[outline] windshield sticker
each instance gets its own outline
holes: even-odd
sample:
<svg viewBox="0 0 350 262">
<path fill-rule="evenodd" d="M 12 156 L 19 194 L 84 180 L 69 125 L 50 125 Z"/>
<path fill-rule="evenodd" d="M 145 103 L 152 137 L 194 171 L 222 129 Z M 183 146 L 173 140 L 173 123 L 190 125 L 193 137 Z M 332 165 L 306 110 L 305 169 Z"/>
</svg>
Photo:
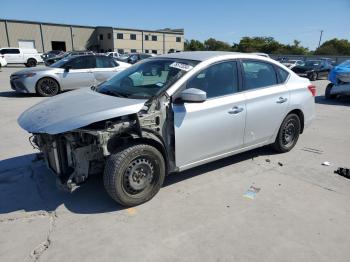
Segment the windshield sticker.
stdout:
<svg viewBox="0 0 350 262">
<path fill-rule="evenodd" d="M 193 66 L 177 62 L 173 62 L 173 63 L 168 66 L 170 67 L 175 68 L 188 72 L 186 71 L 190 71 L 193 67 Z"/>
</svg>

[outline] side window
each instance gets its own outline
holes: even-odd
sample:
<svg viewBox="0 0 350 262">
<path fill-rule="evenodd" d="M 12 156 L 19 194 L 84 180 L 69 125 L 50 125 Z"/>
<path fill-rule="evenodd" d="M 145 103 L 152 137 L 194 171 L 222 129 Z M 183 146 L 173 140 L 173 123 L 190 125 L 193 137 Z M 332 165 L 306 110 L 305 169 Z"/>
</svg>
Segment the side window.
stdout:
<svg viewBox="0 0 350 262">
<path fill-rule="evenodd" d="M 243 67 L 244 85 L 244 89 L 247 90 L 265 87 L 278 84 L 277 83 L 277 79 L 275 70 L 273 65 L 268 63 L 257 61 L 243 61 Z"/>
<path fill-rule="evenodd" d="M 232 94 L 238 92 L 238 84 L 237 63 L 233 61 L 229 61 L 213 65 L 205 69 L 198 74 L 188 82 L 186 88 L 196 88 L 205 91 L 207 94 L 207 98 L 212 98 Z"/>
<path fill-rule="evenodd" d="M 289 73 L 285 70 L 277 66 L 276 65 L 278 75 L 279 77 L 279 81 L 280 83 L 284 83 L 287 79 L 289 75 Z"/>
<path fill-rule="evenodd" d="M 93 56 L 77 56 L 68 62 L 67 65 L 71 66 L 72 69 L 84 69 L 95 68 L 96 63 L 95 61 L 95 57 Z"/>
<path fill-rule="evenodd" d="M 109 57 L 105 56 L 97 56 L 96 59 L 96 68 L 110 68 L 115 67 L 115 64 L 113 63 L 113 59 Z"/>
<path fill-rule="evenodd" d="M 20 50 L 18 49 L 9 49 L 10 52 L 8 53 L 16 54 L 20 54 Z"/>
</svg>

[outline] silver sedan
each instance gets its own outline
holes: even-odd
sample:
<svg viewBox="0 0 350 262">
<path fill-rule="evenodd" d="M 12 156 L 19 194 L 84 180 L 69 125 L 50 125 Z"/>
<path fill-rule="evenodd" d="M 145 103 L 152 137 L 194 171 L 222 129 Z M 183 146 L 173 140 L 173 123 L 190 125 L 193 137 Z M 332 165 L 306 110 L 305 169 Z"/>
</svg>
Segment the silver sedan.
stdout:
<svg viewBox="0 0 350 262">
<path fill-rule="evenodd" d="M 272 145 L 276 151 L 282 153 L 290 151 L 296 144 L 300 135 L 311 122 L 314 116 L 314 104 L 315 88 L 308 79 L 302 78 L 286 67 L 271 59 L 256 55 L 222 52 L 183 52 L 154 57 L 139 62 L 95 88 L 86 88 L 63 94 L 46 100 L 32 107 L 22 114 L 18 121 L 21 127 L 34 135 L 33 141 L 43 153 L 50 169 L 57 174 L 59 183 L 71 191 L 93 174 L 103 174 L 104 185 L 109 195 L 116 201 L 125 206 L 137 205 L 149 200 L 159 191 L 167 174 L 181 171 L 225 157 L 266 145 Z"/>
<path fill-rule="evenodd" d="M 21 70 L 11 75 L 10 79 L 11 87 L 15 91 L 23 93 L 36 93 L 41 96 L 53 96 L 64 90 L 75 89 L 88 86 L 95 86 L 107 80 L 119 72 L 130 66 L 130 64 L 116 61 L 111 57 L 96 55 L 82 55 L 84 56 L 72 57 L 63 59 L 55 63 L 48 67 Z"/>
</svg>

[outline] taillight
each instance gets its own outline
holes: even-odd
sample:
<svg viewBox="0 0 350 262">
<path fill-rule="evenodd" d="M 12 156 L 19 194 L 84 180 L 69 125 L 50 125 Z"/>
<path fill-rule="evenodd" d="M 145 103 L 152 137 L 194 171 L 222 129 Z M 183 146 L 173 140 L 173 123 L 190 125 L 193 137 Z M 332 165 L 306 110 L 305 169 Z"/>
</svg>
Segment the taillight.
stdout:
<svg viewBox="0 0 350 262">
<path fill-rule="evenodd" d="M 308 88 L 314 98 L 316 95 L 316 86 L 314 85 L 309 85 Z"/>
</svg>

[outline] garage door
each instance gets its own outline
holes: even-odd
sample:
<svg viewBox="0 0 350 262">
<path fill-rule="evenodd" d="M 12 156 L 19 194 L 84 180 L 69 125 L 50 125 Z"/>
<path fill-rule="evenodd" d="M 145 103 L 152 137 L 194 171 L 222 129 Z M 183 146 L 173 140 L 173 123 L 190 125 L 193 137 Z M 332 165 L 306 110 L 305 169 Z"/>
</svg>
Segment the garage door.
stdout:
<svg viewBox="0 0 350 262">
<path fill-rule="evenodd" d="M 28 49 L 35 49 L 35 41 L 33 40 L 19 40 L 18 43 L 19 48 Z"/>
</svg>

